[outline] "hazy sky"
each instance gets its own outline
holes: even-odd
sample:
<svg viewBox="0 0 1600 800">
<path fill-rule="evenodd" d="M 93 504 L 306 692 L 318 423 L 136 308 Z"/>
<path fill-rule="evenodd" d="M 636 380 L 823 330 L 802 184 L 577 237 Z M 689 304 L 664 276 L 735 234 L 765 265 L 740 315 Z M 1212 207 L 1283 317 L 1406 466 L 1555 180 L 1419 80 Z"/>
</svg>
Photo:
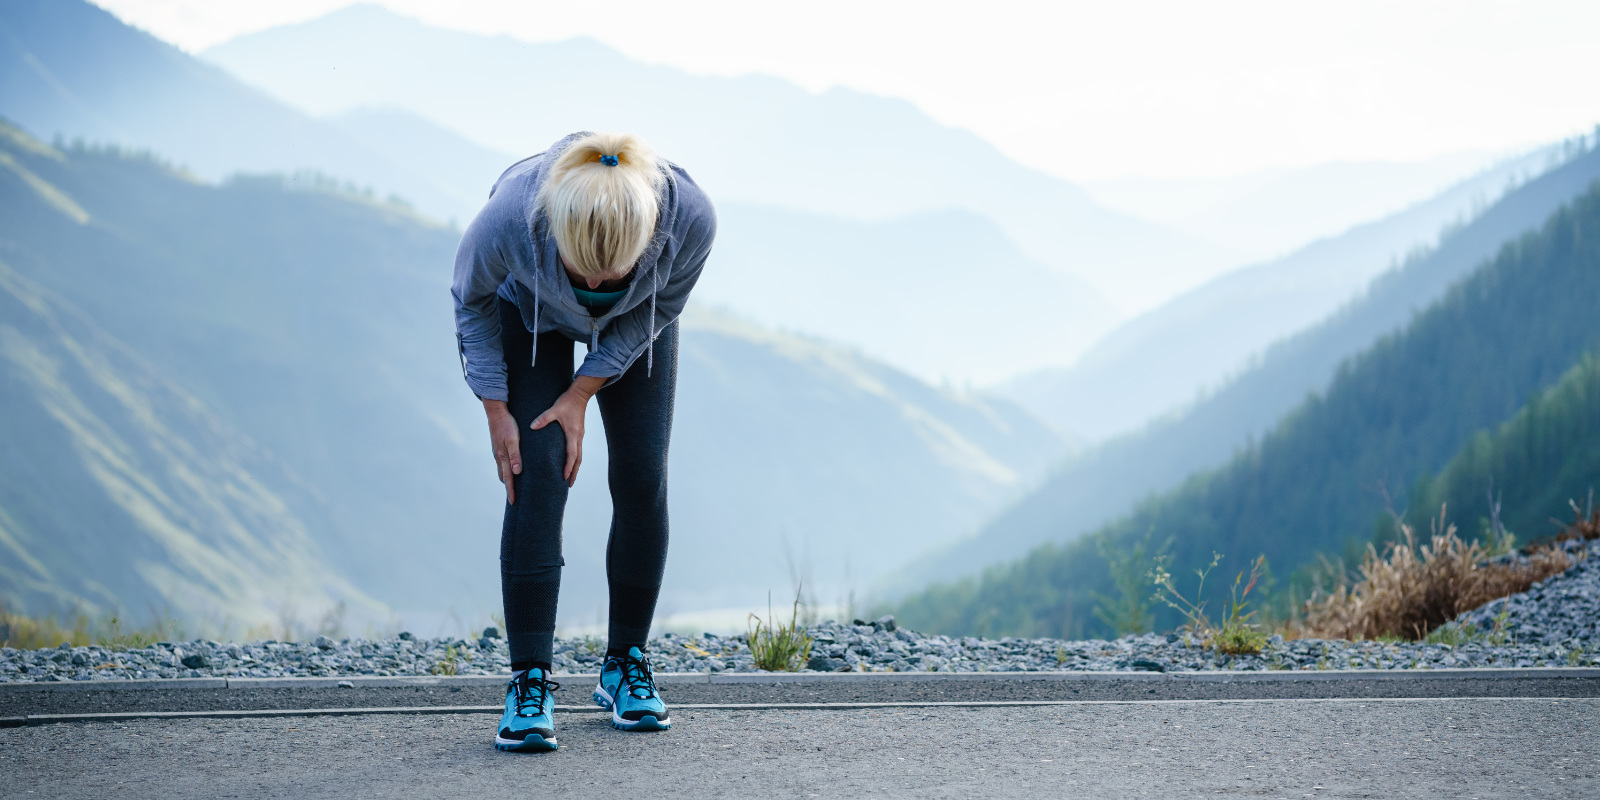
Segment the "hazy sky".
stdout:
<svg viewBox="0 0 1600 800">
<path fill-rule="evenodd" d="M 876 2 L 825 0 L 781 4 L 703 0 L 615 0 L 599 3 L 510 0 L 385 0 L 378 4 L 435 25 L 542 42 L 590 35 L 635 58 L 705 74 L 772 73 L 817 91 L 836 84 L 909 99 L 942 122 L 972 130 L 1018 159 L 1065 178 L 1088 180 L 1127 176 L 1189 177 L 1344 160 L 1414 160 L 1441 153 L 1516 147 L 1589 131 L 1600 121 L 1600 91 L 1594 91 L 1600 2 L 1396 2 L 1288 2 L 1013 2 Z M 310 19 L 352 3 L 337 0 L 96 0 L 125 20 L 192 51 L 274 25 Z"/>
</svg>

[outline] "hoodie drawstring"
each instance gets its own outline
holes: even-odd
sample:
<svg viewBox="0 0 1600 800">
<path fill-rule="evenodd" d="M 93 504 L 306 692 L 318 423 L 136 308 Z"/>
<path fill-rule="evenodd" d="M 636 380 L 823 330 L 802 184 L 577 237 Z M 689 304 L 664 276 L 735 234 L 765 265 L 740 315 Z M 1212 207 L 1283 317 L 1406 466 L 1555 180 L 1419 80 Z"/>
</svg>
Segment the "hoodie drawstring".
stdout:
<svg viewBox="0 0 1600 800">
<path fill-rule="evenodd" d="M 536 366 L 537 350 L 537 344 L 539 333 L 539 315 L 540 311 L 539 296 L 539 283 L 536 279 L 534 283 L 535 304 L 534 321 L 530 363 L 530 367 Z"/>
<path fill-rule="evenodd" d="M 649 335 L 649 342 L 647 348 L 647 378 L 651 377 L 653 366 L 653 348 L 657 335 L 654 325 L 656 318 L 656 298 L 658 287 L 659 268 L 652 271 L 652 288 L 650 300 L 650 317 L 648 325 Z"/>
</svg>

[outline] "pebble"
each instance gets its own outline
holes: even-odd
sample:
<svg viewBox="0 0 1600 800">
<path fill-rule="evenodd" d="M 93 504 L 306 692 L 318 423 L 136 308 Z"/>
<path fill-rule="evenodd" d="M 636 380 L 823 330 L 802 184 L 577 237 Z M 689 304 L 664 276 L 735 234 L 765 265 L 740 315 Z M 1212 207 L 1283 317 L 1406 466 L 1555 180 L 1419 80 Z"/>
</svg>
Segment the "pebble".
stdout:
<svg viewBox="0 0 1600 800">
<path fill-rule="evenodd" d="M 1462 614 L 1455 623 L 1466 634 L 1458 644 L 1270 638 L 1261 655 L 1225 656 L 1177 634 L 1145 634 L 1112 640 L 998 639 L 921 634 L 899 627 L 892 616 L 846 623 L 828 621 L 807 628 L 815 643 L 803 671 L 942 672 L 1293 670 L 1600 666 L 1600 559 L 1580 558 L 1574 567 L 1523 592 Z M 201 640 L 125 649 L 62 646 L 35 650 L 0 648 L 0 683 L 198 677 L 311 677 L 457 675 L 508 675 L 510 651 L 499 630 L 490 628 L 476 638 L 420 638 L 408 633 L 384 639 L 318 637 L 309 643 L 267 641 L 224 643 Z M 652 640 L 648 649 L 656 672 L 756 672 L 745 637 L 704 634 L 692 637 L 667 634 Z M 596 673 L 604 653 L 604 642 L 591 637 L 556 639 L 554 663 L 556 673 Z M 1584 556 L 1584 544 L 1574 543 L 1574 556 Z"/>
</svg>

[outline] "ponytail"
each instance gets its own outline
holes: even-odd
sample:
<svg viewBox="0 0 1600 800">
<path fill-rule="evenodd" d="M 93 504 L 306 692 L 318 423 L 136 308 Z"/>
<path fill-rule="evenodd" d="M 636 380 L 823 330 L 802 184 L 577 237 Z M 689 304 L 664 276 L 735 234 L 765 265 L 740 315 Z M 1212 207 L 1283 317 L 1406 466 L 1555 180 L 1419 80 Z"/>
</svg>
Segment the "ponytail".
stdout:
<svg viewBox="0 0 1600 800">
<path fill-rule="evenodd" d="M 655 156 L 643 141 L 631 134 L 589 134 L 570 145 L 553 164 L 536 200 L 542 207 L 562 258 L 573 271 L 586 278 L 621 277 L 640 258 L 653 235 L 658 215 L 658 194 L 665 177 Z"/>
</svg>

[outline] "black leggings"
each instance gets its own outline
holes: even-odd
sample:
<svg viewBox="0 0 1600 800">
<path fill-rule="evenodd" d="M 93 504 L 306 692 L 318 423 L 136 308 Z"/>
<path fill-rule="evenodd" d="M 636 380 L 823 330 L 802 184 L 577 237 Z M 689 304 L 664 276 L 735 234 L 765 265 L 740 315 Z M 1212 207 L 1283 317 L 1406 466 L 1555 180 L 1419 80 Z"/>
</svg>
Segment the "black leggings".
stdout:
<svg viewBox="0 0 1600 800">
<path fill-rule="evenodd" d="M 562 559 L 561 532 L 568 487 L 562 477 L 566 456 L 564 431 L 556 424 L 534 432 L 527 427 L 573 383 L 575 342 L 560 333 L 548 332 L 539 336 L 537 364 L 530 366 L 532 338 L 515 306 L 501 299 L 502 343 L 508 369 L 509 411 L 519 424 L 522 473 L 514 478 L 516 503 L 505 508 L 501 552 L 502 594 L 511 662 L 551 662 Z M 606 557 L 609 592 L 609 647 L 623 649 L 646 644 L 664 571 L 668 543 L 667 460 L 675 393 L 679 325 L 675 322 L 659 332 L 651 375 L 646 377 L 646 360 L 640 357 L 621 377 L 596 394 L 608 445 L 609 481 L 613 512 Z"/>
</svg>

